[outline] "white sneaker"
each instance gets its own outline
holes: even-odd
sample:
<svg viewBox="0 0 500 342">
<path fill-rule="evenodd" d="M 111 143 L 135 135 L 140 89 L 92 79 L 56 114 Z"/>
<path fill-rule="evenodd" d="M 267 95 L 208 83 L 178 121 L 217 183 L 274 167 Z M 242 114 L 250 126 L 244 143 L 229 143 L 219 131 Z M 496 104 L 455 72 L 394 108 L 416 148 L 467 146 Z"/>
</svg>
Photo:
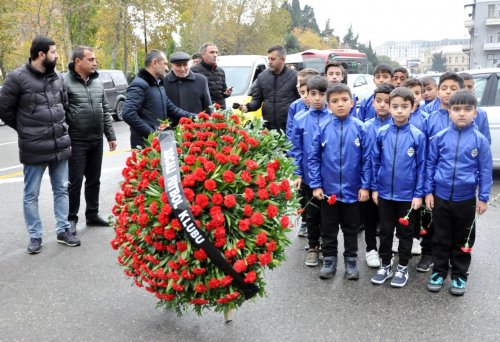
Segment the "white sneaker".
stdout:
<svg viewBox="0 0 500 342">
<path fill-rule="evenodd" d="M 393 237 L 392 250 L 394 253 L 398 253 L 399 241 L 399 239 L 395 236 Z"/>
<path fill-rule="evenodd" d="M 380 260 L 378 252 L 375 250 L 370 250 L 370 251 L 366 253 L 366 260 L 367 264 L 369 267 L 378 268 L 380 267 Z"/>
<path fill-rule="evenodd" d="M 421 255 L 421 249 L 420 240 L 415 238 L 413 238 L 412 248 L 411 251 L 412 255 Z"/>
</svg>

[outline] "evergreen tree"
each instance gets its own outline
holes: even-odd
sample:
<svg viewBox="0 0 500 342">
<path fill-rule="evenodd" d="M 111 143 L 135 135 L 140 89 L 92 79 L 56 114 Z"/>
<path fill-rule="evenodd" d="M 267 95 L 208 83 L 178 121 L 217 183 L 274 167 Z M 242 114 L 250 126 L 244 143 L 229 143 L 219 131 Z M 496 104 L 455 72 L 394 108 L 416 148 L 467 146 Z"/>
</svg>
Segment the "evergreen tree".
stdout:
<svg viewBox="0 0 500 342">
<path fill-rule="evenodd" d="M 308 5 L 307 4 L 301 12 L 301 16 L 300 20 L 302 29 L 309 29 L 314 32 L 318 34 L 320 33 L 319 27 L 316 21 L 314 10 L 311 6 Z"/>
<path fill-rule="evenodd" d="M 441 52 L 437 53 L 434 53 L 432 56 L 432 65 L 431 69 L 432 71 L 445 72 L 447 71 L 446 64 L 446 59 Z"/>
<path fill-rule="evenodd" d="M 352 27 L 352 23 L 343 39 L 343 44 L 346 48 L 357 49 L 359 44 L 358 41 L 359 36 L 357 33 L 355 37 L 354 34 Z"/>
</svg>

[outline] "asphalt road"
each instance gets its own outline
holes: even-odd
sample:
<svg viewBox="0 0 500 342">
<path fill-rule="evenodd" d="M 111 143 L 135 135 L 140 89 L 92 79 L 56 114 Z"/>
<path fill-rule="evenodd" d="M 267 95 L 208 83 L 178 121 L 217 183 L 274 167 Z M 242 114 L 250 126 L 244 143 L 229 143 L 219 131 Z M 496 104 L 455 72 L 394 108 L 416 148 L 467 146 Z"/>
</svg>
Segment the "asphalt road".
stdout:
<svg viewBox="0 0 500 342">
<path fill-rule="evenodd" d="M 363 235 L 359 236 L 361 275 L 360 281 L 349 281 L 343 278 L 343 263 L 339 264 L 335 279 L 325 281 L 318 278 L 319 269 L 304 266 L 305 240 L 296 237 L 296 231 L 290 234 L 292 243 L 287 252 L 288 260 L 278 269 L 267 273 L 267 297 L 248 302 L 237 311 L 233 322 L 225 325 L 221 314 L 209 312 L 201 317 L 189 313 L 179 318 L 175 313 L 155 308 L 155 298 L 144 290 L 133 287 L 116 262 L 116 252 L 108 245 L 114 234 L 112 228 L 87 228 L 83 222 L 77 226 L 83 245 L 75 249 L 56 243 L 49 178 L 44 178 L 40 198 L 40 210 L 44 227 L 43 250 L 39 255 L 27 255 L 28 238 L 22 213 L 22 168 L 19 164 L 15 132 L 7 127 L 0 127 L 0 315 L 0 341 L 391 341 L 500 341 L 500 269 L 498 259 L 500 207 L 491 207 L 479 220 L 467 293 L 462 297 L 453 297 L 446 289 L 434 295 L 424 288 L 428 275 L 415 272 L 416 258 L 411 261 L 410 280 L 404 289 L 393 289 L 387 284 L 375 287 L 369 282 L 374 270 L 365 266 Z M 101 195 L 101 213 L 107 216 L 111 208 L 129 146 L 128 127 L 123 123 L 113 123 L 118 137 L 118 151 L 104 154 Z M 496 174 L 493 194 L 500 194 L 500 177 Z"/>
</svg>

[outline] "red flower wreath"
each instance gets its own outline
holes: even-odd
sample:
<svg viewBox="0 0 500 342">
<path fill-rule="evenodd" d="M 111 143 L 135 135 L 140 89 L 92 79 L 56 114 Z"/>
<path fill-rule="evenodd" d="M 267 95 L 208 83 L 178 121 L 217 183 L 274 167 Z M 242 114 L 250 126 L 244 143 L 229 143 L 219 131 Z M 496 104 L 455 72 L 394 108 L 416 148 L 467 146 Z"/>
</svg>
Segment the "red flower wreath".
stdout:
<svg viewBox="0 0 500 342">
<path fill-rule="evenodd" d="M 260 297 L 265 294 L 263 275 L 264 267 L 274 268 L 284 259 L 285 248 L 289 243 L 286 234 L 290 221 L 288 215 L 296 212 L 298 205 L 288 180 L 293 172 L 293 162 L 281 152 L 289 148 L 284 136 L 263 130 L 262 121 L 254 121 L 251 126 L 240 125 L 240 117 L 236 115 L 212 114 L 200 113 L 196 120 L 182 119 L 175 132 L 183 190 L 199 227 L 237 272 L 241 273 L 245 282 L 258 285 Z M 122 173 L 124 178 L 120 191 L 115 195 L 116 204 L 113 208 L 116 236 L 111 242 L 112 247 L 118 251 L 118 263 L 124 267 L 126 275 L 134 279 L 134 284 L 154 294 L 159 300 L 158 305 L 175 309 L 180 315 L 190 304 L 199 315 L 206 308 L 214 307 L 216 311 L 228 311 L 241 305 L 245 300 L 241 290 L 233 282 L 233 278 L 223 273 L 208 257 L 203 249 L 194 249 L 168 203 L 164 190 L 165 184 L 161 174 L 160 149 L 157 131 L 149 137 L 150 146 L 132 152 Z"/>
</svg>

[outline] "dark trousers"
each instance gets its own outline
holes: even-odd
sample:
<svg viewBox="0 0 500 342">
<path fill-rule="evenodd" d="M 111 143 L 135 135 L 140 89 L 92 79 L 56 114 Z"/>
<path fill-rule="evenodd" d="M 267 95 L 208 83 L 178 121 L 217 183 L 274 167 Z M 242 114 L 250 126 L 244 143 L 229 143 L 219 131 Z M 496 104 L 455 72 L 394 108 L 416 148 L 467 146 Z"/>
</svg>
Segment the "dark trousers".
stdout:
<svg viewBox="0 0 500 342">
<path fill-rule="evenodd" d="M 345 203 L 338 201 L 333 205 L 328 204 L 326 200 L 322 200 L 321 203 L 321 223 L 320 227 L 322 242 L 322 252 L 324 257 L 337 256 L 338 250 L 338 240 L 339 224 L 341 228 L 344 236 L 344 257 L 356 257 L 358 248 L 357 239 L 357 235 L 359 227 L 359 206 L 358 202 L 352 203 Z"/>
<path fill-rule="evenodd" d="M 422 255 L 432 256 L 432 241 L 434 233 L 434 225 L 432 213 L 426 212 L 422 214 L 420 218 L 421 222 L 420 221 L 421 226 L 425 228 L 427 230 L 427 234 L 423 235 L 422 238 L 421 243 L 422 251 Z"/>
<path fill-rule="evenodd" d="M 72 154 L 69 160 L 69 211 L 68 220 L 73 221 L 78 221 L 78 213 L 80 205 L 80 199 L 83 177 L 85 177 L 85 190 L 86 210 L 85 214 L 87 218 L 92 218 L 98 216 L 100 181 L 103 151 L 103 139 L 95 141 L 86 141 L 72 140 Z"/>
<path fill-rule="evenodd" d="M 359 203 L 359 207 L 360 211 L 361 221 L 364 226 L 365 235 L 366 251 L 377 250 L 377 246 L 376 233 L 377 225 L 379 221 L 379 216 L 378 209 L 376 205 L 373 201 L 371 197 L 371 191 L 369 201 Z"/>
<path fill-rule="evenodd" d="M 398 249 L 399 257 L 399 264 L 403 266 L 407 265 L 412 256 L 411 251 L 414 227 L 410 223 L 414 222 L 418 211 L 412 211 L 409 218 L 410 222 L 409 226 L 402 226 L 399 222 L 399 218 L 405 217 L 411 206 L 411 202 L 395 201 L 379 198 L 378 206 L 380 218 L 380 245 L 379 254 L 384 265 L 390 264 L 393 255 L 392 248 L 394 230 L 396 227 L 396 235 L 399 240 L 399 245 Z"/>
<path fill-rule="evenodd" d="M 312 195 L 312 189 L 302 181 L 301 188 L 302 192 L 307 204 L 304 211 L 305 215 L 305 221 L 307 225 L 308 233 L 308 243 L 310 248 L 319 247 L 320 234 L 321 212 L 321 204 L 319 200 L 315 199 Z"/>
<path fill-rule="evenodd" d="M 469 229 L 472 229 L 469 243 L 469 247 L 473 246 L 475 238 L 475 227 L 471 228 L 472 223 L 475 217 L 476 198 L 463 201 L 448 201 L 435 196 L 435 205 L 433 209 L 434 228 L 435 228 L 432 244 L 432 253 L 434 260 L 433 272 L 439 273 L 442 277 L 446 278 L 450 261 L 452 266 L 451 275 L 452 279 L 460 277 L 466 280 L 467 276 L 466 274 L 471 262 L 471 254 L 462 252 L 461 248 L 466 242 L 469 233 Z"/>
</svg>

